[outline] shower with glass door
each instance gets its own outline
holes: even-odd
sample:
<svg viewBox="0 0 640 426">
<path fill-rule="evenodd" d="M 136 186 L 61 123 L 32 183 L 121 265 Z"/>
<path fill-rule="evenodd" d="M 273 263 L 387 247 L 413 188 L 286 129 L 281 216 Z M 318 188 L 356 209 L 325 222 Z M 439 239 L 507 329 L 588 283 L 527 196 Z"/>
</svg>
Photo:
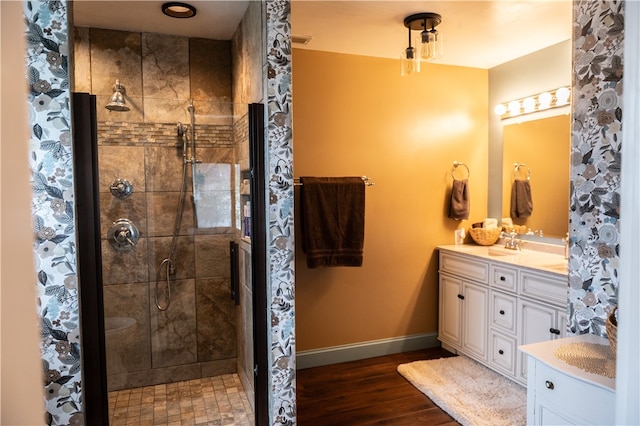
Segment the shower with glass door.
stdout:
<svg viewBox="0 0 640 426">
<path fill-rule="evenodd" d="M 230 63 L 226 69 L 210 62 L 210 57 L 230 55 L 231 43 L 147 33 L 132 33 L 91 28 L 77 30 L 76 49 L 91 49 L 88 81 L 75 84 L 94 88 L 98 104 L 96 122 L 99 182 L 102 280 L 107 388 L 111 391 L 234 373 L 244 376 L 243 384 L 251 385 L 253 377 L 251 324 L 245 307 L 238 307 L 232 297 L 232 278 L 239 275 L 232 267 L 230 245 L 241 241 L 241 204 L 249 195 L 240 195 L 240 178 L 249 166 L 248 105 L 226 102 L 231 96 Z M 117 65 L 112 59 L 115 45 L 122 47 Z M 78 54 L 75 65 L 85 57 Z"/>
</svg>

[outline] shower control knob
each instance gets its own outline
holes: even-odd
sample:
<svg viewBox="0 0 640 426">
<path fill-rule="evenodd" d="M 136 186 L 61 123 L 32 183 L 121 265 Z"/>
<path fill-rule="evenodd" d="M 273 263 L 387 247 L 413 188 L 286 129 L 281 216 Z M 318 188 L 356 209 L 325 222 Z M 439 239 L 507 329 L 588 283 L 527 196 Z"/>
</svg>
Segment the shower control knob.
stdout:
<svg viewBox="0 0 640 426">
<path fill-rule="evenodd" d="M 110 193 L 117 198 L 121 199 L 125 199 L 129 197 L 133 192 L 133 186 L 128 180 L 124 179 L 116 179 L 111 183 L 110 188 Z"/>
<path fill-rule="evenodd" d="M 139 232 L 136 226 L 130 220 L 121 218 L 114 222 L 108 231 L 107 237 L 112 246 L 118 251 L 131 251 L 136 245 L 139 239 Z"/>
</svg>

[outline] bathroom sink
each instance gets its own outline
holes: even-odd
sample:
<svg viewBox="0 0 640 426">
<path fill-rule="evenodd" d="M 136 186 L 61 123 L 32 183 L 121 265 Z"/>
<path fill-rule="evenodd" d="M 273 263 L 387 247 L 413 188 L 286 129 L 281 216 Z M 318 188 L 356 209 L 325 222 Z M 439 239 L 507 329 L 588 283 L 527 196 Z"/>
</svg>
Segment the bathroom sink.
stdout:
<svg viewBox="0 0 640 426">
<path fill-rule="evenodd" d="M 516 250 L 512 250 L 501 248 L 490 248 L 487 253 L 490 256 L 510 256 L 515 255 L 519 253 L 520 252 Z"/>
</svg>

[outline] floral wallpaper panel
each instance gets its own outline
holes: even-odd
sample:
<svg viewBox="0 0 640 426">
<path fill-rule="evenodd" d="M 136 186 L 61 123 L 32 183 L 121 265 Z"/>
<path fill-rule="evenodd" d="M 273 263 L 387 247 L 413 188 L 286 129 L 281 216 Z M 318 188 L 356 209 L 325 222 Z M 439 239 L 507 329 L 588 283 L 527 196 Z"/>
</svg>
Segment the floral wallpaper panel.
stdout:
<svg viewBox="0 0 640 426">
<path fill-rule="evenodd" d="M 608 314 L 617 303 L 619 280 L 620 181 L 623 72 L 624 0 L 606 1 L 580 0 L 574 3 L 573 116 L 571 159 L 569 299 L 569 329 L 572 333 L 581 334 L 589 333 L 606 336 L 605 323 Z"/>
<path fill-rule="evenodd" d="M 83 424 L 82 401 L 81 356 L 77 275 L 74 193 L 72 158 L 69 75 L 68 4 L 62 1 L 26 1 L 24 5 L 27 47 L 25 67 L 30 91 L 28 97 L 31 132 L 29 143 L 32 193 L 32 217 L 37 278 L 37 306 L 41 329 L 41 351 L 47 424 Z"/>
<path fill-rule="evenodd" d="M 268 243 L 270 296 L 271 330 L 269 338 L 272 370 L 271 377 L 271 424 L 276 425 L 292 425 L 296 423 L 295 386 L 295 361 L 294 262 L 293 175 L 292 167 L 293 163 L 291 106 L 292 99 L 291 76 L 290 4 L 288 0 L 268 0 L 266 4 L 267 18 L 267 85 L 266 90 L 269 184 L 269 206 Z"/>
</svg>

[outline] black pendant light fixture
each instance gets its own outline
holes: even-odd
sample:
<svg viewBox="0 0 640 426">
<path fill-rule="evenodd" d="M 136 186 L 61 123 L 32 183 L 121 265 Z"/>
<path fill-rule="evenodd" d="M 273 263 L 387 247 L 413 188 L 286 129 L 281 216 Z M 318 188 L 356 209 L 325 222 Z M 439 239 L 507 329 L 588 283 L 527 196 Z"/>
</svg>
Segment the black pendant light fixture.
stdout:
<svg viewBox="0 0 640 426">
<path fill-rule="evenodd" d="M 420 60 L 427 61 L 436 59 L 442 56 L 442 35 L 435 29 L 442 21 L 441 15 L 435 13 L 428 12 L 413 14 L 404 19 L 404 25 L 408 30 L 409 45 L 402 54 L 401 61 L 401 75 L 406 75 L 420 71 Z M 412 31 L 420 31 L 420 44 L 418 47 L 418 51 L 411 45 Z"/>
</svg>

